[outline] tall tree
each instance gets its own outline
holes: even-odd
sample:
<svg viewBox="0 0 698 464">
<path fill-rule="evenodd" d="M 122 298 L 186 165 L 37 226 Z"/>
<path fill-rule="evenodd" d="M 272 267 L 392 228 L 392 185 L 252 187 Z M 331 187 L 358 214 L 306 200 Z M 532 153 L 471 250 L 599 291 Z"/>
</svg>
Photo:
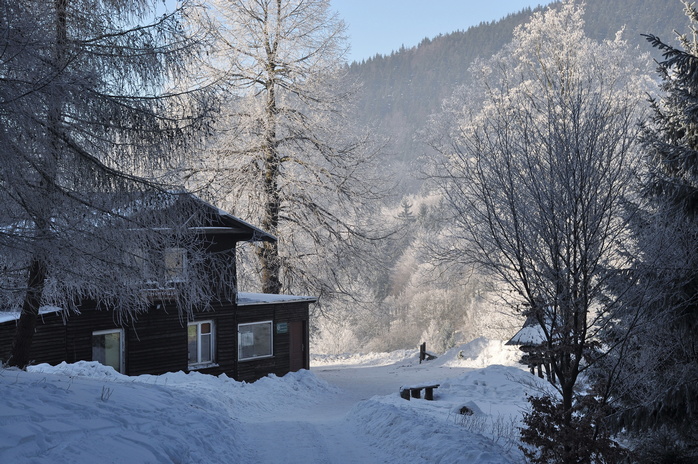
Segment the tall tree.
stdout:
<svg viewBox="0 0 698 464">
<path fill-rule="evenodd" d="M 345 116 L 345 105 L 349 96 L 337 80 L 345 51 L 343 22 L 330 12 L 330 0 L 234 0 L 214 2 L 217 16 L 223 19 L 219 28 L 221 49 L 214 62 L 229 84 L 229 101 L 219 125 L 222 135 L 211 151 L 213 161 L 209 161 L 206 180 L 215 185 L 214 196 L 226 199 L 229 208 L 278 237 L 279 242 L 267 243 L 256 249 L 263 292 L 278 293 L 282 290 L 310 291 L 319 296 L 342 293 L 343 261 L 361 254 L 359 243 L 370 237 L 366 208 L 376 196 L 371 180 L 375 172 L 368 169 L 371 156 Z"/>
<path fill-rule="evenodd" d="M 625 295 L 623 302 L 630 308 L 643 306 L 651 309 L 639 322 L 627 315 L 620 320 L 623 325 L 636 324 L 640 329 L 626 353 L 625 362 L 630 373 L 614 392 L 624 406 L 621 425 L 636 433 L 638 447 L 647 462 L 694 462 L 698 456 L 698 305 L 698 107 L 698 12 L 691 3 L 683 2 L 690 22 L 689 34 L 679 36 L 680 46 L 672 46 L 653 35 L 646 36 L 647 40 L 663 53 L 663 60 L 659 62 L 657 71 L 662 80 L 660 97 L 651 100 L 652 117 L 641 135 L 646 157 L 646 170 L 643 182 L 646 204 L 645 213 L 636 226 L 643 252 L 633 270 L 642 277 L 643 287 Z"/>
<path fill-rule="evenodd" d="M 28 0 L 20 2 L 0 1 L 0 164 L 0 209 L 3 306 L 22 308 L 9 364 L 24 367 L 29 361 L 29 349 L 40 306 L 50 304 L 72 309 L 85 298 L 111 306 L 121 318 L 146 306 L 134 287 L 134 281 L 141 282 L 138 248 L 154 248 L 161 240 L 146 232 L 157 224 L 176 233 L 176 227 L 165 220 L 165 210 L 173 210 L 177 197 L 167 194 L 164 173 L 177 156 L 185 154 L 191 138 L 205 126 L 212 103 L 205 91 L 193 92 L 173 88 L 171 78 L 182 78 L 204 36 L 197 31 L 182 29 L 182 17 L 192 2 L 187 2 L 175 11 L 156 17 L 154 0 L 57 0 L 50 2 Z"/>
<path fill-rule="evenodd" d="M 540 448 L 526 453 L 534 462 L 591 462 L 577 459 L 586 453 L 586 459 L 601 449 L 562 438 L 585 435 L 573 433 L 579 417 L 579 379 L 603 354 L 596 335 L 612 318 L 615 304 L 606 291 L 610 280 L 629 264 L 621 244 L 628 233 L 624 204 L 638 160 L 633 151 L 636 132 L 638 102 L 642 95 L 637 64 L 628 58 L 627 45 L 621 38 L 599 44 L 583 35 L 583 8 L 566 1 L 559 8 L 534 14 L 530 22 L 515 30 L 513 41 L 492 59 L 474 67 L 478 86 L 467 95 L 457 94 L 435 125 L 438 132 L 432 144 L 442 156 L 437 157 L 432 174 L 454 214 L 449 248 L 450 257 L 475 264 L 503 282 L 511 292 L 510 304 L 526 308 L 525 314 L 535 316 L 545 334 L 545 349 L 555 375 L 561 403 L 534 403 L 531 426 L 540 428 L 523 440 Z M 545 423 L 534 420 L 550 412 L 557 416 Z M 594 440 L 599 429 L 590 429 Z M 599 438 L 595 445 L 609 445 Z"/>
</svg>

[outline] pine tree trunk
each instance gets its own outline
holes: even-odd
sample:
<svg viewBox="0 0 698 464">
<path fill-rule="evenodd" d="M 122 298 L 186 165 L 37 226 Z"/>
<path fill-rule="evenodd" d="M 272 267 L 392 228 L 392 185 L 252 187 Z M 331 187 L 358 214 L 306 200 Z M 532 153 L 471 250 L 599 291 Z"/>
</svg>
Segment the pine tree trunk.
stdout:
<svg viewBox="0 0 698 464">
<path fill-rule="evenodd" d="M 7 365 L 24 368 L 30 363 L 30 352 L 33 336 L 34 335 L 46 277 L 46 270 L 44 262 L 40 259 L 35 257 L 31 261 L 28 278 L 28 287 L 25 296 L 20 317 L 17 326 L 13 343 L 11 355 Z"/>
</svg>

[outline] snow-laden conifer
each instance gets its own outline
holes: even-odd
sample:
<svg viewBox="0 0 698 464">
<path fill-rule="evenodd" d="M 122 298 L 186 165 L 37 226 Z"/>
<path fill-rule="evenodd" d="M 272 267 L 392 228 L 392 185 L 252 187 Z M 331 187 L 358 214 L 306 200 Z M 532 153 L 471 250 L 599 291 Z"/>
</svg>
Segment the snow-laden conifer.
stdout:
<svg viewBox="0 0 698 464">
<path fill-rule="evenodd" d="M 618 426 L 630 431 L 643 462 L 693 462 L 698 456 L 698 350 L 698 170 L 698 43 L 695 38 L 698 28 L 698 12 L 692 4 L 684 2 L 686 14 L 690 22 L 688 34 L 678 36 L 679 43 L 675 45 L 651 34 L 645 36 L 649 43 L 662 53 L 657 69 L 661 82 L 659 95 L 651 99 L 651 118 L 643 129 L 642 140 L 645 157 L 645 169 L 641 184 L 644 191 L 642 212 L 634 223 L 640 250 L 632 270 L 641 280 L 641 285 L 622 296 L 624 311 L 618 321 L 619 330 L 635 325 L 635 336 L 628 340 L 622 361 L 625 374 L 613 392 L 619 401 Z M 635 308 L 645 308 L 641 318 L 637 318 Z"/>
<path fill-rule="evenodd" d="M 87 300 L 114 310 L 116 320 L 144 308 L 146 303 L 136 289 L 146 253 L 164 248 L 164 238 L 177 244 L 182 215 L 175 219 L 167 213 L 179 205 L 164 174 L 186 153 L 191 141 L 205 126 L 211 105 L 208 94 L 175 87 L 174 82 L 186 82 L 187 68 L 204 42 L 206 31 L 184 30 L 182 20 L 191 1 L 170 13 L 156 14 L 156 1 L 134 0 L 60 0 L 52 1 L 0 1 L 0 228 L 0 273 L 3 308 L 22 309 L 10 364 L 24 366 L 29 360 L 29 349 L 39 306 L 54 305 L 71 311 Z M 157 259 L 152 266 L 164 267 Z"/>
</svg>

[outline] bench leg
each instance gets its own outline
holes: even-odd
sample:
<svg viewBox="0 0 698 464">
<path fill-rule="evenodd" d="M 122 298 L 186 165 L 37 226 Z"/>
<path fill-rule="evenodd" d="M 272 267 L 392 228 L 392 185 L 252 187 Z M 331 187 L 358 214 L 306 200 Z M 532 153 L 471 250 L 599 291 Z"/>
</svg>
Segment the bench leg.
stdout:
<svg viewBox="0 0 698 464">
<path fill-rule="evenodd" d="M 410 389 L 412 398 L 421 398 L 421 389 L 413 388 L 415 389 Z"/>
<path fill-rule="evenodd" d="M 424 399 L 432 401 L 434 399 L 433 396 L 433 388 L 425 388 L 425 394 Z"/>
<path fill-rule="evenodd" d="M 401 389 L 400 392 L 400 397 L 409 401 L 410 399 L 410 390 L 408 389 Z"/>
</svg>

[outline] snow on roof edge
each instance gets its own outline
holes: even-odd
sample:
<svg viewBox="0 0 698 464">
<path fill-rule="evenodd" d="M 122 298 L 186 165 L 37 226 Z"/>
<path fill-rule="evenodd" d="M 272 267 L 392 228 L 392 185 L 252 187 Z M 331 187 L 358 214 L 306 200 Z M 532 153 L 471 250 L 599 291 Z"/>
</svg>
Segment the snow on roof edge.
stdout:
<svg viewBox="0 0 698 464">
<path fill-rule="evenodd" d="M 535 326 L 526 326 L 519 330 L 506 344 L 509 345 L 540 345 L 546 342 L 546 338 L 541 325 Z"/>
<path fill-rule="evenodd" d="M 316 297 L 306 296 L 286 295 L 244 292 L 238 292 L 237 297 L 237 306 L 248 306 L 275 303 L 305 302 L 313 303 L 317 301 Z"/>
<path fill-rule="evenodd" d="M 22 311 L 16 310 L 18 311 L 0 311 L 0 323 L 18 320 Z M 60 307 L 52 306 L 43 306 L 39 308 L 39 315 L 60 312 L 64 310 Z"/>
</svg>

